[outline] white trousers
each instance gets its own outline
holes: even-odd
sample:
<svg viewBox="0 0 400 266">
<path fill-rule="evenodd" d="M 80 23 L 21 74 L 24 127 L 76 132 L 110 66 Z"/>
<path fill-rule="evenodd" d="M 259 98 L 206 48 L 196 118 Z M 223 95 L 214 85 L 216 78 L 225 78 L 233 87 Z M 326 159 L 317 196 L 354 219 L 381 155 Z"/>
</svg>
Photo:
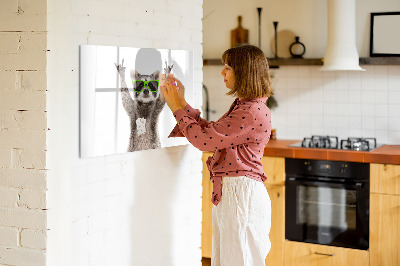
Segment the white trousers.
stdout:
<svg viewBox="0 0 400 266">
<path fill-rule="evenodd" d="M 271 247 L 269 236 L 271 221 L 271 202 L 267 191 L 263 183 L 243 176 L 238 177 L 222 177 L 222 195 L 221 200 L 217 206 L 213 206 L 212 217 L 213 229 L 211 266 L 261 266 L 265 265 L 265 259 Z"/>
</svg>

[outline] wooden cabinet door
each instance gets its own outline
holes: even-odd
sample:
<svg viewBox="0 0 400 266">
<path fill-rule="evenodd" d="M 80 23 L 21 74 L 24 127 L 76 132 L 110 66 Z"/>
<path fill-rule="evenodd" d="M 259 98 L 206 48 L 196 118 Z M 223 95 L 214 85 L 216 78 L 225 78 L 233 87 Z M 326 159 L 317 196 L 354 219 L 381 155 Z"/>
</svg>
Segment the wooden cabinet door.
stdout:
<svg viewBox="0 0 400 266">
<path fill-rule="evenodd" d="M 261 161 L 262 162 L 264 171 L 268 178 L 267 179 L 265 183 L 267 184 L 280 185 L 284 185 L 285 183 L 285 158 L 281 157 L 276 157 L 264 156 Z"/>
<path fill-rule="evenodd" d="M 205 152 L 202 157 L 203 165 L 203 179 L 202 184 L 203 188 L 202 197 L 202 233 L 201 237 L 202 247 L 202 257 L 211 258 L 212 252 L 212 207 L 213 205 L 211 201 L 212 191 L 212 184 L 210 180 L 210 175 L 207 167 L 206 162 L 209 156 L 212 156 L 213 153 L 209 152 Z"/>
<path fill-rule="evenodd" d="M 263 168 L 268 178 L 265 183 L 269 195 L 271 200 L 271 206 L 272 210 L 271 215 L 271 230 L 269 235 L 271 243 L 271 249 L 266 258 L 266 266 L 270 266 L 283 265 L 284 236 L 285 232 L 285 224 L 284 220 L 285 216 L 285 186 L 284 188 L 285 181 L 285 158 L 281 157 L 276 157 L 264 156 L 262 159 Z"/>
<path fill-rule="evenodd" d="M 370 256 L 371 266 L 385 266 L 400 265 L 400 196 L 394 195 L 371 194 L 370 199 Z"/>
<path fill-rule="evenodd" d="M 265 184 L 271 201 L 271 206 L 272 210 L 271 215 L 271 230 L 269 236 L 271 243 L 271 249 L 268 254 L 266 258 L 266 266 L 272 266 L 283 265 L 284 236 L 285 232 L 285 225 L 284 221 L 285 215 L 285 196 L 284 192 L 285 192 L 284 186 L 277 186 Z"/>
<path fill-rule="evenodd" d="M 285 241 L 285 260 L 284 265 L 287 266 L 369 266 L 369 255 L 368 251 L 344 248 L 329 246 L 311 244 L 291 241 Z"/>
<path fill-rule="evenodd" d="M 380 164 L 374 164 L 370 163 L 370 189 L 371 193 L 380 193 L 385 194 L 400 195 L 400 165 Z"/>
</svg>

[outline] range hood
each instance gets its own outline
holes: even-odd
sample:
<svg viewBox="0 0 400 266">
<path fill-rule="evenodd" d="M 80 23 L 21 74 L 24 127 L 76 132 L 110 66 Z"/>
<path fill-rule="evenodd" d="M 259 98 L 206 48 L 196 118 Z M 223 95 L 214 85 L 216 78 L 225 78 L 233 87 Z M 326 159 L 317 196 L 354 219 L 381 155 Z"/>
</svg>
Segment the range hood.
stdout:
<svg viewBox="0 0 400 266">
<path fill-rule="evenodd" d="M 326 71 L 334 71 L 347 70 L 366 71 L 359 66 L 359 57 L 356 46 L 356 21 L 355 17 L 356 13 L 355 6 L 356 8 L 355 0 L 328 0 L 328 40 L 327 47 L 325 52 L 323 65 L 319 70 Z"/>
</svg>

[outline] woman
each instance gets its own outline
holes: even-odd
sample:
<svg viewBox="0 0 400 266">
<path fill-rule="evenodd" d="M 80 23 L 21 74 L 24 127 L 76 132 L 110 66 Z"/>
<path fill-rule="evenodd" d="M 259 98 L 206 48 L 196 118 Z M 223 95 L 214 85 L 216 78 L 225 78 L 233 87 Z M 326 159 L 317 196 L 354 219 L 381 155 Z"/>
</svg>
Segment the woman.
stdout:
<svg viewBox="0 0 400 266">
<path fill-rule="evenodd" d="M 270 136 L 271 124 L 270 111 L 266 105 L 266 100 L 272 93 L 268 64 L 265 56 L 259 48 L 251 45 L 245 45 L 229 49 L 222 54 L 222 61 L 225 65 L 221 72 L 225 85 L 229 90 L 227 95 L 232 95 L 237 97 L 226 114 L 215 122 L 208 122 L 200 117 L 200 111 L 192 108 L 184 99 L 184 87 L 177 79 L 169 78 L 161 88 L 167 103 L 178 123 L 169 137 L 184 136 L 197 148 L 203 151 L 214 151 L 214 155 L 208 159 L 207 164 L 213 184 L 213 193 L 212 197 L 213 207 L 213 240 L 212 265 L 234 266 L 238 265 L 265 265 L 265 259 L 270 249 L 269 235 L 271 219 L 271 203 L 266 189 L 263 183 L 266 179 L 261 162 L 264 149 L 268 142 Z"/>
</svg>

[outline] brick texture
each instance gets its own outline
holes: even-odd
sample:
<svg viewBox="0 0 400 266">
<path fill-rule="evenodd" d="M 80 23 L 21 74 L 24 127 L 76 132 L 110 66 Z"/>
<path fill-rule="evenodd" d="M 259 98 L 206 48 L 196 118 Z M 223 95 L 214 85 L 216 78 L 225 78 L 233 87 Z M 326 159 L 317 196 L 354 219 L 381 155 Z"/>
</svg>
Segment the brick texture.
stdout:
<svg viewBox="0 0 400 266">
<path fill-rule="evenodd" d="M 0 208 L 0 217 L 2 218 L 0 221 L 0 226 L 9 227 L 13 227 L 24 228 L 44 230 L 46 229 L 46 211 L 30 210 L 22 207 L 20 208 Z"/>
<path fill-rule="evenodd" d="M 14 188 L 4 187 L 0 187 L 0 207 L 14 208 L 18 206 L 17 205 L 19 199 L 18 190 Z"/>
<path fill-rule="evenodd" d="M 129 233 L 132 219 L 128 214 L 133 212 L 139 215 L 152 216 L 155 223 L 159 217 L 153 215 L 162 213 L 161 220 L 173 220 L 165 207 L 173 198 L 174 184 L 181 180 L 181 187 L 191 191 L 185 199 L 186 203 L 201 202 L 200 196 L 201 168 L 196 163 L 201 157 L 199 152 L 183 147 L 155 151 L 134 155 L 128 154 L 90 160 L 73 160 L 72 167 L 69 161 L 71 154 L 78 156 L 74 149 L 79 141 L 77 125 L 79 120 L 78 114 L 79 68 L 79 44 L 90 44 L 181 49 L 189 49 L 195 51 L 195 95 L 201 95 L 202 57 L 201 32 L 202 0 L 154 0 L 150 4 L 145 2 L 72 0 L 56 1 L 2 0 L 0 6 L 0 79 L 0 192 L 0 265 L 46 265 L 46 256 L 50 256 L 49 265 L 67 266 L 71 265 L 143 265 L 142 257 L 148 257 L 148 250 L 162 250 L 174 240 L 178 250 L 196 250 L 194 254 L 183 252 L 186 256 L 173 257 L 173 252 L 158 254 L 154 257 L 154 265 L 174 260 L 175 265 L 195 265 L 200 253 L 198 248 L 200 232 L 196 232 L 197 242 L 187 235 L 179 232 L 197 231 L 200 220 L 180 225 L 184 230 L 173 230 L 174 239 L 168 237 L 174 224 L 167 228 L 162 223 L 156 234 L 152 234 L 146 226 L 139 232 L 132 232 L 139 236 L 133 242 Z M 143 209 L 132 203 L 133 195 L 145 198 L 140 190 L 128 191 L 133 186 L 133 180 L 137 180 L 139 186 L 152 188 L 154 195 L 163 197 L 161 206 L 145 203 Z M 52 228 L 47 223 L 48 191 L 57 194 L 51 221 L 57 221 Z M 47 170 L 48 134 L 56 134 L 57 143 L 50 146 L 52 156 L 49 161 L 57 160 L 62 163 Z M 58 121 L 52 124 L 55 128 L 49 131 L 49 123 L 47 115 L 49 98 L 47 83 L 52 94 L 50 101 L 61 107 L 51 110 Z M 150 237 L 151 241 L 160 245 L 149 248 L 149 243 L 142 233 Z M 46 254 L 46 244 L 53 246 L 53 254 Z M 144 169 L 152 169 L 147 174 L 137 168 L 138 164 Z M 202 103 L 197 97 L 193 107 L 199 107 Z M 67 246 L 60 245 L 59 239 L 72 244 Z M 72 258 L 58 256 L 54 254 L 72 254 Z M 52 184 L 49 188 L 47 176 L 50 172 Z M 174 180 L 159 178 L 164 175 L 171 176 Z M 181 243 L 198 243 L 190 246 Z M 142 160 L 149 155 L 152 160 Z M 49 238 L 49 230 L 55 233 Z M 158 162 L 157 167 L 153 165 L 154 160 Z M 131 254 L 132 249 L 139 254 Z M 55 232 L 66 231 L 59 235 Z M 178 220 L 184 217 L 173 217 Z M 195 177 L 196 181 L 188 181 Z M 193 212 L 195 218 L 198 211 Z"/>
<path fill-rule="evenodd" d="M 19 243 L 19 233 L 18 229 L 12 228 L 6 228 L 0 227 L 0 247 L 18 247 Z"/>
<path fill-rule="evenodd" d="M 21 232 L 21 246 L 23 247 L 37 249 L 42 249 L 42 250 L 46 249 L 46 235 L 45 231 L 33 230 L 23 229 Z"/>
<path fill-rule="evenodd" d="M 47 129 L 46 96 L 47 83 L 46 79 L 47 35 L 46 29 L 47 19 L 47 1 L 43 0 L 34 1 L 20 0 L 1 0 L 0 5 L 0 116 L 0 265 L 45 265 L 46 249 L 47 216 L 46 207 L 46 133 Z"/>
<path fill-rule="evenodd" d="M 19 204 L 30 209 L 45 209 L 46 207 L 46 192 L 47 191 L 41 190 L 22 189 L 19 195 L 20 199 Z"/>
<path fill-rule="evenodd" d="M 18 248 L 0 247 L 0 253 L 1 263 L 8 266 L 9 265 L 22 265 L 37 266 L 41 266 L 46 265 L 45 252 L 38 250 L 22 249 Z"/>
<path fill-rule="evenodd" d="M 33 169 L 25 169 L 21 168 L 19 169 L 0 169 L 0 186 L 6 186 L 16 188 L 39 189 L 46 189 L 46 174 L 47 170 Z"/>
</svg>

